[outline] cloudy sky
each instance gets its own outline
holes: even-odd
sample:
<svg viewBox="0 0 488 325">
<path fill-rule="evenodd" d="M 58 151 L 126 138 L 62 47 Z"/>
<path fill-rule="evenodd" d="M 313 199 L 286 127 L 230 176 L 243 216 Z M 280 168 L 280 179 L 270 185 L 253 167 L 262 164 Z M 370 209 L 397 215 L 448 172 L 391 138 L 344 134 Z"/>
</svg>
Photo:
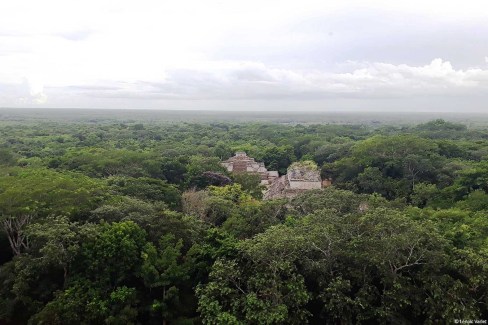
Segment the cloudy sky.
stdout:
<svg viewBox="0 0 488 325">
<path fill-rule="evenodd" d="M 221 1 L 213 0 L 83 0 L 17 0 L 0 2 L 0 107 L 34 107 L 264 110 L 311 110 L 488 111 L 488 5 L 483 1 L 458 0 L 424 1 L 271 0 Z"/>
</svg>

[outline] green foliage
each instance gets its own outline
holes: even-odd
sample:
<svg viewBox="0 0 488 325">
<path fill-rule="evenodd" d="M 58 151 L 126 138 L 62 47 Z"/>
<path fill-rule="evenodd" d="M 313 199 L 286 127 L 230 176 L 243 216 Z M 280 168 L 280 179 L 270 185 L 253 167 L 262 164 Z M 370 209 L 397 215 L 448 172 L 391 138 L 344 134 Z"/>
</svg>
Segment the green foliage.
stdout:
<svg viewBox="0 0 488 325">
<path fill-rule="evenodd" d="M 130 278 L 141 266 L 141 250 L 145 246 L 146 232 L 135 223 L 130 221 L 125 222 L 106 224 L 101 226 L 101 231 L 94 241 L 85 242 L 81 247 L 80 258 L 75 261 L 75 267 L 78 272 L 84 275 L 85 278 L 102 283 L 108 286 L 114 286 L 119 284 Z"/>
<path fill-rule="evenodd" d="M 210 280 L 208 284 L 197 288 L 197 294 L 199 298 L 199 309 L 202 314 L 202 320 L 204 324 L 219 324 L 224 321 L 233 324 L 249 323 L 268 324 L 278 324 L 282 323 L 293 324 L 301 324 L 306 321 L 308 314 L 302 307 L 307 303 L 309 297 L 305 289 L 303 278 L 292 271 L 285 269 L 275 273 L 276 270 L 261 269 L 260 266 L 239 265 L 234 261 L 217 260 L 213 266 L 210 275 Z M 250 274 L 245 273 L 251 270 Z"/>
<path fill-rule="evenodd" d="M 424 207 L 428 205 L 432 202 L 436 200 L 439 195 L 439 191 L 435 185 L 433 184 L 420 183 L 416 185 L 411 196 L 412 204 L 420 207 Z"/>
<path fill-rule="evenodd" d="M 298 249 L 301 238 L 291 238 L 283 236 L 283 228 L 273 228 L 268 235 L 259 236 L 252 240 L 244 242 L 240 249 L 243 259 L 220 259 L 215 262 L 210 273 L 209 283 L 196 289 L 199 297 L 199 310 L 201 311 L 204 323 L 216 324 L 223 320 L 228 320 L 235 323 L 255 323 L 274 324 L 281 323 L 300 324 L 306 321 L 308 312 L 302 308 L 309 300 L 309 295 L 305 288 L 303 277 L 297 273 L 292 261 L 299 253 Z"/>
<path fill-rule="evenodd" d="M 278 147 L 273 147 L 266 149 L 262 157 L 265 164 L 269 170 L 278 170 L 280 174 L 285 174 L 288 167 L 292 162 L 296 160 L 292 146 L 280 146 Z"/>
<path fill-rule="evenodd" d="M 102 205 L 92 211 L 91 214 L 90 219 L 95 221 L 117 222 L 130 220 L 139 223 L 143 223 L 149 220 L 155 219 L 161 211 L 165 210 L 167 207 L 164 203 L 156 202 L 149 202 L 130 197 L 120 196 L 115 196 L 106 201 Z"/>
<path fill-rule="evenodd" d="M 340 213 L 348 213 L 358 211 L 361 203 L 368 200 L 368 195 L 358 195 L 349 191 L 341 190 L 337 190 L 332 187 L 328 187 L 322 191 L 318 190 L 309 191 L 293 199 L 292 204 L 293 209 L 300 215 L 307 215 L 316 211 L 324 209 L 333 209 Z"/>
<path fill-rule="evenodd" d="M 233 177 L 234 182 L 241 185 L 242 189 L 250 194 L 253 198 L 258 199 L 262 199 L 263 195 L 263 191 L 265 190 L 265 187 L 261 185 L 261 177 L 257 174 L 239 173 L 235 173 Z"/>
<path fill-rule="evenodd" d="M 237 213 L 232 214 L 222 225 L 223 228 L 236 237 L 241 239 L 254 237 L 253 236 L 262 232 L 270 226 L 278 224 L 284 220 L 284 215 L 287 210 L 285 206 L 285 202 L 276 200 L 275 201 L 255 202 L 249 202 L 245 204 L 241 204 Z"/>
<path fill-rule="evenodd" d="M 488 192 L 488 162 L 479 162 L 481 163 L 474 164 L 469 168 L 464 169 L 459 172 L 459 176 L 456 180 L 455 184 L 457 192 L 461 195 L 465 195 L 474 190 L 482 190 Z"/>
<path fill-rule="evenodd" d="M 290 170 L 298 168 L 305 169 L 313 171 L 318 171 L 318 167 L 316 163 L 313 161 L 307 160 L 303 160 L 301 161 L 292 163 L 288 168 L 288 170 Z"/>
<path fill-rule="evenodd" d="M 162 161 L 161 166 L 161 171 L 163 178 L 167 180 L 169 183 L 180 184 L 184 183 L 185 176 L 187 172 L 187 168 L 184 159 L 180 159 L 164 157 Z"/>
<path fill-rule="evenodd" d="M 98 231 L 95 225 L 91 224 L 80 224 L 76 222 L 70 222 L 67 217 L 49 217 L 41 223 L 37 223 L 30 225 L 27 231 L 30 239 L 30 246 L 31 254 L 35 256 L 39 254 L 39 261 L 46 266 L 58 267 L 63 269 L 64 285 L 68 280 L 69 272 L 74 261 L 79 251 L 81 244 L 86 241 L 90 241 L 95 239 Z"/>
<path fill-rule="evenodd" d="M 220 165 L 220 162 L 218 158 L 214 157 L 192 156 L 188 165 L 187 169 L 188 185 L 200 189 L 204 188 L 210 185 L 215 185 L 213 180 L 205 176 L 205 172 L 213 172 L 220 173 L 224 175 L 226 173 L 226 169 Z"/>
<path fill-rule="evenodd" d="M 24 169 L 14 168 L 9 170 L 6 174 L 0 175 L 0 213 L 4 215 L 13 215 L 25 213 L 34 213 L 45 216 L 50 214 L 73 215 L 86 212 L 100 202 L 105 194 L 105 186 L 104 182 L 78 174 L 72 173 L 61 173 L 45 169 L 34 169 L 28 168 Z"/>
<path fill-rule="evenodd" d="M 176 242 L 173 234 L 169 234 L 162 237 L 159 242 L 159 247 L 157 248 L 151 243 L 147 244 L 142 254 L 143 262 L 141 268 L 141 276 L 146 287 L 151 288 L 151 294 L 155 297 L 151 306 L 152 312 L 160 313 L 164 320 L 173 320 L 178 316 L 176 312 L 178 308 L 180 291 L 177 286 L 188 279 L 188 271 L 186 266 L 181 263 L 181 250 L 183 246 L 183 242 L 181 239 Z"/>
<path fill-rule="evenodd" d="M 181 196 L 179 190 L 173 185 L 161 180 L 145 177 L 140 178 L 118 177 L 108 179 L 108 184 L 119 194 L 153 202 L 163 202 L 173 208 L 177 208 L 180 206 Z"/>
<path fill-rule="evenodd" d="M 145 232 L 133 222 L 123 222 L 110 225 L 106 224 L 102 225 L 100 231 L 92 241 L 84 242 L 81 246 L 74 262 L 72 279 L 66 289 L 57 292 L 55 299 L 47 304 L 40 312 L 31 319 L 33 322 L 61 324 L 66 322 L 74 323 L 134 324 L 137 313 L 135 306 L 137 302 L 136 289 L 127 286 L 139 271 L 142 264 L 142 253 L 145 243 Z"/>
<path fill-rule="evenodd" d="M 416 129 L 423 130 L 433 130 L 437 131 L 438 130 L 459 131 L 465 130 L 467 129 L 466 125 L 449 122 L 442 119 L 435 119 L 437 120 L 430 121 L 426 123 L 421 124 L 416 127 Z"/>
<path fill-rule="evenodd" d="M 106 291 L 99 287 L 99 285 L 86 280 L 74 283 L 70 288 L 58 294 L 54 300 L 50 302 L 37 314 L 30 319 L 30 323 L 35 324 L 94 324 L 98 323 L 115 324 L 136 324 L 137 311 L 135 307 L 137 303 L 136 292 L 134 288 L 129 288 L 125 286 L 119 287 Z"/>
<path fill-rule="evenodd" d="M 74 123 L 26 119 L 0 121 L 0 220 L 3 231 L 0 238 L 0 313 L 0 320 L 14 324 L 328 324 L 376 323 L 421 324 L 452 323 L 454 319 L 486 319 L 488 315 L 488 184 L 488 132 L 440 119 L 415 126 L 382 125 L 376 122 L 363 125 L 297 124 L 280 116 L 275 123 L 190 122 L 162 123 L 142 116 L 101 120 L 91 115 Z M 299 193 L 291 199 L 263 200 L 260 175 L 228 173 L 219 163 L 240 149 L 282 175 L 298 164 L 321 172 L 321 176 L 332 181 L 333 187 Z"/>
<path fill-rule="evenodd" d="M 0 147 L 0 166 L 14 166 L 16 162 L 16 160 L 14 154 L 9 149 Z"/>
<path fill-rule="evenodd" d="M 209 186 L 209 192 L 211 196 L 221 198 L 238 204 L 251 201 L 252 197 L 246 192 L 242 188 L 241 184 L 235 184 L 229 185 L 223 187 Z"/>
</svg>

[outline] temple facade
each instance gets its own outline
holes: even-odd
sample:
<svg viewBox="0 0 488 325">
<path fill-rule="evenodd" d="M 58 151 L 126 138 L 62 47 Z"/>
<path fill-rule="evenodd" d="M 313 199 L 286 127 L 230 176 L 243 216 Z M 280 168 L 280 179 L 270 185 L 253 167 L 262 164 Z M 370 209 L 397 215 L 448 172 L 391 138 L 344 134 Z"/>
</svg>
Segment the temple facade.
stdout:
<svg viewBox="0 0 488 325">
<path fill-rule="evenodd" d="M 262 185 L 269 185 L 275 179 L 279 177 L 278 171 L 268 171 L 265 166 L 263 162 L 256 162 L 254 158 L 249 157 L 245 152 L 236 152 L 234 156 L 226 160 L 221 163 L 229 172 L 234 173 L 252 173 L 260 175 Z"/>
<path fill-rule="evenodd" d="M 288 181 L 290 189 L 305 190 L 319 189 L 322 188 L 322 181 L 318 169 L 310 164 L 310 166 L 300 163 L 293 163 L 288 169 L 286 177 Z"/>
<path fill-rule="evenodd" d="M 264 195 L 264 199 L 293 198 L 299 194 L 309 190 L 319 189 L 324 188 L 317 165 L 311 161 L 305 161 L 303 162 L 297 162 L 292 164 L 287 170 L 287 174 L 275 179 L 270 185 Z M 328 182 L 325 187 L 331 185 Z"/>
</svg>

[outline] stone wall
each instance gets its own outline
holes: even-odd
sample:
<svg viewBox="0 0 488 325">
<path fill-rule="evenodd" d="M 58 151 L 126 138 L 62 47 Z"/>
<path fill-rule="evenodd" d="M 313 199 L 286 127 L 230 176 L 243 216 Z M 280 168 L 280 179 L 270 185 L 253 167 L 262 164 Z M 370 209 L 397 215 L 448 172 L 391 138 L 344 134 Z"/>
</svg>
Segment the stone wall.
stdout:
<svg viewBox="0 0 488 325">
<path fill-rule="evenodd" d="M 311 190 L 314 189 L 319 189 L 322 187 L 320 181 L 298 181 L 290 180 L 289 183 L 289 187 L 292 189 Z"/>
<path fill-rule="evenodd" d="M 288 198 L 292 198 L 299 194 L 309 190 L 322 189 L 322 182 L 320 177 L 320 173 L 315 163 L 310 161 L 300 162 L 292 164 L 288 169 L 288 172 L 286 176 L 279 177 L 272 181 L 268 189 L 264 195 L 264 199 Z"/>
<path fill-rule="evenodd" d="M 228 160 L 221 162 L 221 165 L 226 168 L 228 172 L 235 173 L 245 173 L 256 174 L 260 176 L 262 185 L 269 185 L 273 180 L 279 176 L 277 171 L 268 171 L 265 166 L 263 162 L 256 162 L 254 158 L 247 156 L 245 152 L 236 152 L 235 156 L 229 158 Z"/>
</svg>

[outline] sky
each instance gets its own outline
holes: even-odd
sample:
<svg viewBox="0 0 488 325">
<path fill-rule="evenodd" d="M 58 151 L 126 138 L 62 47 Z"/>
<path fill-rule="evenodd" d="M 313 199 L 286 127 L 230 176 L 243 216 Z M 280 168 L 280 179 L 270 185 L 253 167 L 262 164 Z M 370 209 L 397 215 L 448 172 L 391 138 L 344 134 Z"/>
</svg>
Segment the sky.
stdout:
<svg viewBox="0 0 488 325">
<path fill-rule="evenodd" d="M 257 111 L 268 110 L 339 111 L 343 110 L 488 112 L 488 5 L 485 1 L 429 0 L 392 1 L 238 0 L 113 0 L 16 0 L 0 2 L 0 107 L 101 108 L 247 110 Z"/>
</svg>

